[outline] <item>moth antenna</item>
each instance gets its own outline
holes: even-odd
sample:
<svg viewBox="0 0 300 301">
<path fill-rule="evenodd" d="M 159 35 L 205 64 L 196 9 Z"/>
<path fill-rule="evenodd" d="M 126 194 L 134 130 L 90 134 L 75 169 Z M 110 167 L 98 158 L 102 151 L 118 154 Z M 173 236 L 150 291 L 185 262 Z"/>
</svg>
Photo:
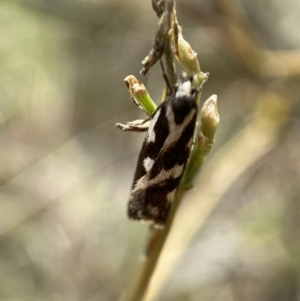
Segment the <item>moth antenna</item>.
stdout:
<svg viewBox="0 0 300 301">
<path fill-rule="evenodd" d="M 143 120 L 141 124 L 143 124 L 151 120 L 152 119 L 152 115 L 150 116 L 144 120 Z M 154 111 L 154 113 L 155 113 L 155 112 Z"/>
<path fill-rule="evenodd" d="M 167 87 L 170 93 L 171 93 L 172 89 L 172 88 L 169 81 L 166 73 L 165 70 L 162 60 L 160 58 L 160 63 L 162 70 L 162 75 L 165 81 Z"/>
</svg>

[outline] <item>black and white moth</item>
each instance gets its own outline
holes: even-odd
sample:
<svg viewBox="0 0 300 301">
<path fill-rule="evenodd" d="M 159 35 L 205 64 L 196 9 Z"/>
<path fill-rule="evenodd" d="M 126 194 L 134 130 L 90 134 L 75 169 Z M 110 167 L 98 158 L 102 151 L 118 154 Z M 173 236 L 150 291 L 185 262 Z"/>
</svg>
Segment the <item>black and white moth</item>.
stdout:
<svg viewBox="0 0 300 301">
<path fill-rule="evenodd" d="M 130 195 L 128 207 L 128 214 L 131 219 L 144 221 L 157 227 L 163 226 L 166 222 L 174 196 L 187 162 L 191 150 L 198 109 L 196 102 L 197 89 L 193 88 L 193 77 L 188 77 L 187 74 L 183 74 L 180 80 L 172 89 L 171 93 L 167 98 L 156 110 L 153 114 L 151 122 L 141 149 Z"/>
</svg>

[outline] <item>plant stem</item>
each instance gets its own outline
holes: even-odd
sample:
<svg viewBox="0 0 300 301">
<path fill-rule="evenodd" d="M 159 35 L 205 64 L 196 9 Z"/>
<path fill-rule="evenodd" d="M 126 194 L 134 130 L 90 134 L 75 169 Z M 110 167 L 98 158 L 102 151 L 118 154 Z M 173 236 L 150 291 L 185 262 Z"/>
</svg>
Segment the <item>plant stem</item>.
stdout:
<svg viewBox="0 0 300 301">
<path fill-rule="evenodd" d="M 128 293 L 123 301 L 141 301 L 145 294 L 152 275 L 155 268 L 161 252 L 170 231 L 173 220 L 177 209 L 180 203 L 185 191 L 185 189 L 179 187 L 177 191 L 171 211 L 167 223 L 163 229 L 152 228 L 150 233 L 151 237 L 148 256 L 146 257 L 140 270 L 136 280 L 133 285 L 131 290 Z"/>
</svg>

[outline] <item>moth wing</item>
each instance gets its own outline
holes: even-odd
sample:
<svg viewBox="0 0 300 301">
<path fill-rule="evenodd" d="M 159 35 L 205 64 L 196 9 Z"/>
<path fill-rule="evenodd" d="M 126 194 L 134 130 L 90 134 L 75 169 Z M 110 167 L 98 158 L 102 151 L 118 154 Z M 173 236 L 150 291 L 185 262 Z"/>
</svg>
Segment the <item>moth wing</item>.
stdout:
<svg viewBox="0 0 300 301">
<path fill-rule="evenodd" d="M 166 221 L 169 210 L 190 152 L 197 113 L 197 107 L 193 98 L 188 100 L 184 99 L 177 105 L 170 96 L 155 112 L 140 153 L 129 202 L 128 211 L 129 217 L 133 219 L 143 220 L 156 225 L 163 225 Z"/>
<path fill-rule="evenodd" d="M 158 107 L 154 114 L 142 146 L 139 156 L 136 171 L 134 177 L 132 188 L 135 186 L 136 182 L 140 179 L 147 173 L 148 173 L 159 154 L 169 134 L 169 128 L 168 123 L 165 117 L 166 111 L 166 100 Z"/>
</svg>

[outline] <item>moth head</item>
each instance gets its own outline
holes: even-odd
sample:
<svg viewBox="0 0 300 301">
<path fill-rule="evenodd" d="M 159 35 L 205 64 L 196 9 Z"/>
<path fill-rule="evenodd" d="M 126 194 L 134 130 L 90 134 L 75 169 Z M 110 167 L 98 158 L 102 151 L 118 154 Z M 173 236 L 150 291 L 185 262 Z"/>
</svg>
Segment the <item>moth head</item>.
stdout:
<svg viewBox="0 0 300 301">
<path fill-rule="evenodd" d="M 186 72 L 182 72 L 180 79 L 176 86 L 176 96 L 177 98 L 184 97 L 196 97 L 198 91 L 197 89 L 193 87 L 193 84 L 196 79 L 196 75 L 193 75 L 189 76 Z"/>
</svg>

